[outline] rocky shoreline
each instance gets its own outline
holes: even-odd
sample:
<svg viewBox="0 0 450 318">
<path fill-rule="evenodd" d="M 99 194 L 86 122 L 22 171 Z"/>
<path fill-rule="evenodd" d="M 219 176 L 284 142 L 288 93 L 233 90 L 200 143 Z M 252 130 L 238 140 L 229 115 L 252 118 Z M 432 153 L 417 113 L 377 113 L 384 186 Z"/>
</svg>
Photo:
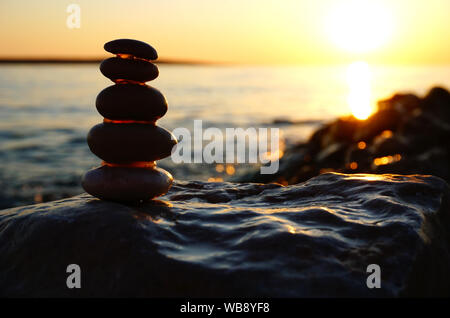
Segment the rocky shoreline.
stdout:
<svg viewBox="0 0 450 318">
<path fill-rule="evenodd" d="M 316 131 L 306 143 L 301 143 L 287 150 L 280 160 L 280 168 L 277 173 L 270 175 L 262 175 L 257 171 L 239 177 L 233 180 L 240 182 L 276 182 L 286 185 L 305 181 L 324 172 L 359 173 L 385 173 L 434 175 L 450 181 L 450 100 L 450 94 L 446 89 L 439 87 L 434 87 L 422 98 L 412 94 L 396 94 L 392 98 L 378 102 L 378 111 L 366 120 L 362 121 L 358 120 L 353 117 L 340 118 L 324 126 Z"/>
<path fill-rule="evenodd" d="M 87 194 L 56 201 L 0 210 L 0 296 L 15 297 L 197 297 L 245 296 L 260 297 L 355 297 L 450 296 L 450 226 L 449 183 L 450 92 L 436 86 L 423 98 L 410 94 L 399 94 L 379 103 L 379 111 L 363 122 L 350 117 L 338 119 L 316 131 L 309 140 L 288 150 L 280 161 L 280 170 L 275 175 L 262 175 L 257 172 L 240 177 L 240 183 L 176 181 L 168 193 L 158 200 L 138 205 L 127 205 L 99 200 Z M 71 264 L 80 265 L 82 289 L 71 289 L 66 286 L 67 268 Z M 381 267 L 381 288 L 370 289 L 366 284 L 367 268 L 372 263 Z"/>
<path fill-rule="evenodd" d="M 184 297 L 256 296 L 269 297 L 387 297 L 410 296 L 450 296 L 450 252 L 449 187 L 442 179 L 430 176 L 364 175 L 326 173 L 302 183 L 285 187 L 277 184 L 246 184 L 210 182 L 177 182 L 160 201 L 134 206 L 98 200 L 87 194 L 52 202 L 8 209 L 0 211 L 0 295 L 4 297 Z M 81 270 L 81 289 L 71 289 L 66 286 L 68 264 L 78 264 Z M 371 263 L 381 267 L 381 288 L 370 289 L 366 284 L 368 274 L 366 270 Z"/>
</svg>

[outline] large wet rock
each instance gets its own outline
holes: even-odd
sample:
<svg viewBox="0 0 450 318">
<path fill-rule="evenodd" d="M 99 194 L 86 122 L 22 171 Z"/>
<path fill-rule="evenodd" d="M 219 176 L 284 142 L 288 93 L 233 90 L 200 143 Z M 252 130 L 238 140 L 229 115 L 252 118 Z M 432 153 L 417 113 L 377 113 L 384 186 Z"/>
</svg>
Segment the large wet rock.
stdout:
<svg viewBox="0 0 450 318">
<path fill-rule="evenodd" d="M 58 201 L 9 209 L 0 212 L 0 292 L 1 296 L 237 296 L 354 296 L 358 297 L 450 295 L 449 214 L 449 188 L 442 179 L 426 176 L 324 174 L 301 184 L 285 187 L 275 184 L 235 184 L 231 183 L 177 182 L 162 200 L 138 206 L 128 206 L 96 199 L 86 194 Z M 70 263 L 81 266 L 81 289 L 68 289 L 66 268 Z M 378 264 L 381 268 L 381 289 L 369 289 L 366 285 L 368 264 Z"/>
</svg>

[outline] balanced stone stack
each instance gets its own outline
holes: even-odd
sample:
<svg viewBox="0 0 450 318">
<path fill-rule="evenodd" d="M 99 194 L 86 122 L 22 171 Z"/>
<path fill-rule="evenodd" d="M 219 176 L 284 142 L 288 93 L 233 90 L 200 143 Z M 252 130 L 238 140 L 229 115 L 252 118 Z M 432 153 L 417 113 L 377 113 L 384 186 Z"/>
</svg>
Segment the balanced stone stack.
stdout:
<svg viewBox="0 0 450 318">
<path fill-rule="evenodd" d="M 82 185 L 86 192 L 101 199 L 122 202 L 137 202 L 149 200 L 164 194 L 169 190 L 173 181 L 171 174 L 164 170 L 156 167 L 155 161 L 169 156 L 173 147 L 177 142 L 175 137 L 168 131 L 156 125 L 156 121 L 166 114 L 168 106 L 164 96 L 156 89 L 144 83 L 155 79 L 159 74 L 157 66 L 150 61 L 157 60 L 157 53 L 155 49 L 146 43 L 140 41 L 128 39 L 118 39 L 104 44 L 104 50 L 117 55 L 103 61 L 100 66 L 102 74 L 113 81 L 116 85 L 109 86 L 98 94 L 96 101 L 96 108 L 104 118 L 104 122 L 93 127 L 88 134 L 87 140 L 90 150 L 97 156 L 103 160 L 102 166 L 89 171 L 83 176 Z"/>
</svg>

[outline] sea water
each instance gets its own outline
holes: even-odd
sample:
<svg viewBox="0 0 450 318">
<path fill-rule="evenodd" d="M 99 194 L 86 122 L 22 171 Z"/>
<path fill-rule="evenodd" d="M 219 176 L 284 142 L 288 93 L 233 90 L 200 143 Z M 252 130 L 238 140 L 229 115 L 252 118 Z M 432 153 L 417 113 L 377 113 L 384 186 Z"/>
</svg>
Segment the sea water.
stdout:
<svg viewBox="0 0 450 318">
<path fill-rule="evenodd" d="M 96 64 L 2 64 L 0 68 L 0 208 L 60 198 L 81 193 L 80 178 L 85 171 L 100 164 L 101 160 L 91 153 L 86 143 L 86 135 L 90 128 L 103 120 L 95 109 L 95 98 L 102 89 L 113 83 L 102 76 Z M 165 95 L 169 105 L 168 113 L 157 123 L 170 131 L 181 126 L 192 131 L 194 120 L 201 119 L 204 127 L 231 128 L 265 127 L 280 128 L 282 143 L 285 147 L 304 140 L 322 123 L 350 113 L 348 98 L 349 90 L 346 74 L 347 66 L 224 66 L 202 65 L 164 65 L 159 65 L 160 75 L 156 80 L 148 83 L 157 88 Z M 410 92 L 422 95 L 435 84 L 450 88 L 450 66 L 371 66 L 370 90 L 372 103 L 398 92 Z M 210 164 L 176 164 L 167 158 L 158 162 L 159 166 L 168 169 L 177 180 L 227 180 L 252 168 L 245 164 L 224 165 Z"/>
</svg>

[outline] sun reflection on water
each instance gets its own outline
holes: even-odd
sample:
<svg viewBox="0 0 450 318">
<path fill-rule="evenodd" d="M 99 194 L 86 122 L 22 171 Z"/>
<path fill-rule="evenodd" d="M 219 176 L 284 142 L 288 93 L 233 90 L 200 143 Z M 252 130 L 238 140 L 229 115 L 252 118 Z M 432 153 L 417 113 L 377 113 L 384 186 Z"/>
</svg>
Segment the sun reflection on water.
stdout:
<svg viewBox="0 0 450 318">
<path fill-rule="evenodd" d="M 354 117 L 361 120 L 367 119 L 372 114 L 374 110 L 371 100 L 371 73 L 369 65 L 365 62 L 361 61 L 357 61 L 350 64 L 347 68 L 347 83 L 349 88 L 348 99 L 347 99 L 350 110 Z"/>
</svg>

